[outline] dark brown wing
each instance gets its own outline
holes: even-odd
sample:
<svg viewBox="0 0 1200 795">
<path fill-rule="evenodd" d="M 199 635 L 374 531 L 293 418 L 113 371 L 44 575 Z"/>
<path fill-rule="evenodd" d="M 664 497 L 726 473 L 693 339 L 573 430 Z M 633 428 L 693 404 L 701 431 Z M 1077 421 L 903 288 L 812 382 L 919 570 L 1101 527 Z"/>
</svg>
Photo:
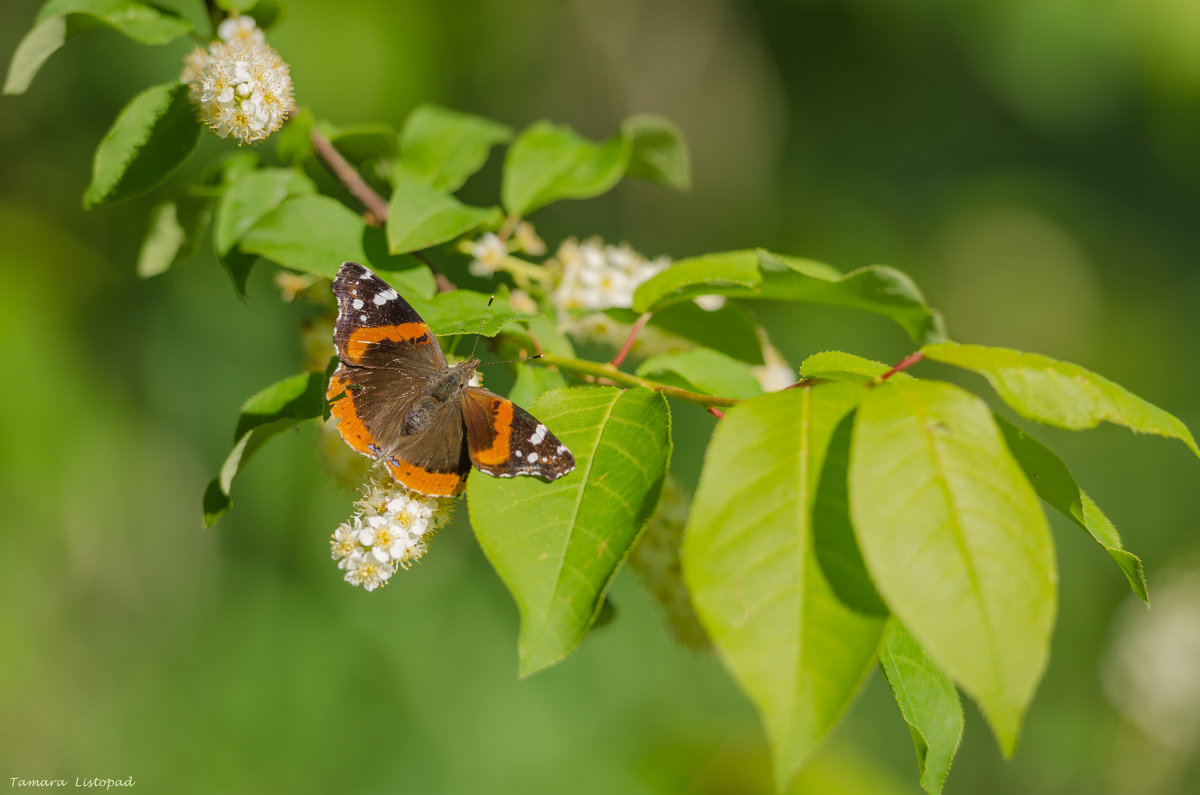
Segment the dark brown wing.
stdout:
<svg viewBox="0 0 1200 795">
<path fill-rule="evenodd" d="M 462 411 L 466 426 L 468 449 L 471 461 L 478 468 L 494 476 L 505 477 L 528 474 L 554 480 L 572 471 L 576 463 L 569 449 L 536 418 L 509 400 L 482 388 L 468 386 L 462 394 Z"/>
<path fill-rule="evenodd" d="M 423 365 L 427 368 L 443 369 L 447 363 L 436 338 L 419 315 L 398 292 L 364 266 L 349 261 L 341 265 L 332 288 L 338 302 L 338 316 L 335 327 L 334 340 L 339 358 L 347 365 L 362 367 L 404 367 L 411 363 Z"/>
</svg>

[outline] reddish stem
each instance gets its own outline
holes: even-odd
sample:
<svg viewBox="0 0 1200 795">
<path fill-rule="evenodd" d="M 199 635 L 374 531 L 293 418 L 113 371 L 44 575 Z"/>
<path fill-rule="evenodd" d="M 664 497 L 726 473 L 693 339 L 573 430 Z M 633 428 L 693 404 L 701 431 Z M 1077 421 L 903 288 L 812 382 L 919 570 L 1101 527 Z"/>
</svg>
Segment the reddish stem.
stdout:
<svg viewBox="0 0 1200 795">
<path fill-rule="evenodd" d="M 718 419 L 723 419 L 725 415 L 721 410 L 715 407 L 711 406 L 705 409 L 711 414 Z"/>
<path fill-rule="evenodd" d="M 923 353 L 919 350 L 903 359 L 879 378 L 879 382 L 883 382 L 893 375 L 904 370 L 923 359 Z"/>
<path fill-rule="evenodd" d="M 622 347 L 609 364 L 614 367 L 618 367 L 625 359 L 628 355 L 637 336 L 652 316 L 652 312 L 645 312 L 635 322 Z"/>
</svg>

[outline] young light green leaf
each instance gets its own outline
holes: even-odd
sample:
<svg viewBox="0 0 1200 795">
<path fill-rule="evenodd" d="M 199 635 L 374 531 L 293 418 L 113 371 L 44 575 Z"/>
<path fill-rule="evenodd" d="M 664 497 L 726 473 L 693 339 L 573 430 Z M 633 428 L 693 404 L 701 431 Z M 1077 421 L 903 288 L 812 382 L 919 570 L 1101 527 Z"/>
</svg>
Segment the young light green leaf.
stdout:
<svg viewBox="0 0 1200 795">
<path fill-rule="evenodd" d="M 579 644 L 599 614 L 608 586 L 656 504 L 671 455 L 670 414 L 664 397 L 648 390 L 601 387 L 556 390 L 543 396 L 529 409 L 574 453 L 576 471 L 548 484 L 532 478 L 499 479 L 475 474 L 469 478 L 467 493 L 472 525 L 483 551 L 516 600 L 520 612 L 519 671 L 525 677 L 564 658 Z"/>
<path fill-rule="evenodd" d="M 699 617 L 723 660 L 758 709 L 772 747 L 777 786 L 783 788 L 817 743 L 830 731 L 858 691 L 873 662 L 885 621 L 854 612 L 835 597 L 813 554 L 813 503 L 828 444 L 836 426 L 866 391 L 852 385 L 824 385 L 817 389 L 801 388 L 761 396 L 731 407 L 716 429 L 707 451 L 683 546 L 683 572 Z"/>
<path fill-rule="evenodd" d="M 160 203 L 151 210 L 148 228 L 139 253 L 136 270 L 139 277 L 148 278 L 165 272 L 173 263 L 186 242 L 187 235 L 177 216 L 177 207 L 174 201 Z"/>
<path fill-rule="evenodd" d="M 1124 426 L 1136 432 L 1156 434 L 1181 440 L 1199 457 L 1200 451 L 1190 431 L 1178 418 L 1128 391 L 1115 383 L 1080 366 L 1040 355 L 1008 349 L 946 342 L 922 347 L 926 358 L 977 372 L 985 377 L 1004 401 L 1024 418 L 1072 430 L 1092 428 L 1105 421 Z"/>
<path fill-rule="evenodd" d="M 164 44 L 188 33 L 192 26 L 187 20 L 169 11 L 131 0 L 50 0 L 38 14 L 37 23 L 18 45 L 11 60 L 3 92 L 10 95 L 24 93 L 45 61 L 68 40 L 84 31 L 99 27 L 109 27 L 142 44 L 153 45 Z"/>
<path fill-rule="evenodd" d="M 412 111 L 406 121 L 401 134 L 401 164 L 408 172 L 417 176 L 423 182 L 438 191 L 454 192 L 484 165 L 492 147 L 510 140 L 513 132 L 509 127 L 479 116 L 462 113 L 433 105 L 422 105 Z"/>
<path fill-rule="evenodd" d="M 371 267 L 411 301 L 416 298 L 432 296 L 435 290 L 432 274 L 427 267 L 410 258 L 388 255 L 382 230 L 367 226 L 361 217 L 334 199 L 319 195 L 302 195 L 288 199 L 257 221 L 241 239 L 239 247 L 242 251 L 264 257 L 290 268 L 332 279 L 343 261 L 355 261 Z"/>
<path fill-rule="evenodd" d="M 215 0 L 216 5 L 227 11 L 235 12 L 243 14 L 251 10 L 257 4 L 258 0 Z"/>
<path fill-rule="evenodd" d="M 394 172 L 394 188 L 390 199 L 387 223 L 387 234 L 390 250 L 394 255 L 420 250 L 455 239 L 479 227 L 498 226 L 504 218 L 498 208 L 483 208 L 464 205 L 452 196 L 430 187 L 419 178 L 400 167 Z"/>
<path fill-rule="evenodd" d="M 880 654 L 881 666 L 904 720 L 908 723 L 916 751 L 923 789 L 930 795 L 939 795 L 962 736 L 964 718 L 957 692 L 951 680 L 929 659 L 916 641 L 898 620 L 891 619 Z"/>
<path fill-rule="evenodd" d="M 886 373 L 891 369 L 889 365 L 840 351 L 824 351 L 808 356 L 800 366 L 800 375 L 805 378 L 816 378 L 847 383 L 860 383 L 878 378 Z M 890 377 L 897 379 L 912 379 L 907 373 L 897 372 Z"/>
<path fill-rule="evenodd" d="M 687 301 L 704 294 L 741 295 L 753 295 L 753 289 L 761 282 L 757 254 L 754 250 L 741 250 L 705 255 L 679 260 L 670 267 L 640 284 L 634 294 L 633 310 L 639 313 L 658 310 L 673 304 Z"/>
<path fill-rule="evenodd" d="M 1088 495 L 1080 489 L 1064 462 L 1048 448 L 1001 416 L 995 415 L 997 424 L 1004 436 L 1009 449 L 1032 483 L 1039 496 L 1047 503 L 1090 534 L 1095 541 L 1100 544 L 1121 569 L 1134 593 L 1145 602 L 1149 602 L 1146 582 L 1142 564 L 1139 558 L 1124 549 L 1117 529 Z"/>
<path fill-rule="evenodd" d="M 509 214 L 523 216 L 556 200 L 590 198 L 608 191 L 621 179 L 629 162 L 631 143 L 625 135 L 618 135 L 599 144 L 583 138 L 568 127 L 540 120 L 524 130 L 506 152 L 501 194 L 504 207 Z"/>
<path fill-rule="evenodd" d="M 489 310 L 490 295 L 462 289 L 452 291 L 434 294 L 431 298 L 409 295 L 404 296 L 437 336 L 473 335 L 477 332 L 486 337 L 493 337 L 508 324 L 518 321 L 528 321 L 535 316 L 512 308 L 505 291 L 498 292 Z M 389 272 L 379 272 L 390 283 Z"/>
<path fill-rule="evenodd" d="M 225 461 L 218 476 L 209 483 L 203 501 L 205 527 L 212 527 L 231 507 L 230 487 L 234 478 L 264 444 L 277 434 L 305 420 L 322 416 L 325 409 L 325 390 L 328 378 L 325 373 L 310 372 L 295 375 L 269 386 L 248 399 L 241 409 L 234 436 L 235 444 Z"/>
<path fill-rule="evenodd" d="M 979 703 L 1006 756 L 1014 750 L 1020 724 L 1045 667 L 1056 606 L 1056 571 L 1051 537 L 1033 489 L 1012 456 L 983 401 L 951 384 L 914 379 L 889 381 L 869 389 L 859 407 L 853 435 L 849 479 L 851 518 L 867 568 L 890 610 L 904 623 L 932 659 Z"/>
<path fill-rule="evenodd" d="M 89 208 L 142 194 L 158 186 L 190 156 L 198 141 L 200 130 L 187 96 L 187 87 L 181 84 L 165 84 L 152 87 L 135 96 L 123 110 L 100 144 L 95 154 L 92 179 L 84 197 L 84 206 Z"/>
<path fill-rule="evenodd" d="M 622 125 L 622 133 L 630 139 L 632 147 L 629 163 L 626 172 L 627 176 L 661 183 L 682 190 L 689 190 L 691 182 L 691 170 L 689 154 L 681 132 L 676 125 L 664 118 L 652 115 L 635 115 L 625 120 Z"/>
<path fill-rule="evenodd" d="M 762 387 L 746 364 L 716 351 L 706 348 L 699 347 L 682 351 L 658 355 L 645 360 L 637 369 L 637 375 L 673 385 L 704 394 L 737 398 L 747 398 L 762 394 Z"/>
</svg>

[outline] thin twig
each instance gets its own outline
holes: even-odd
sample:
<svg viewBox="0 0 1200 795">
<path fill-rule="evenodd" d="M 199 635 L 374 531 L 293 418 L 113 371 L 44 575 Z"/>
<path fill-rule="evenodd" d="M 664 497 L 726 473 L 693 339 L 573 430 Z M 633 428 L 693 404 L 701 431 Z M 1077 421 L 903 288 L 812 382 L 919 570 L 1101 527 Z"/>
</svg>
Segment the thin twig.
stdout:
<svg viewBox="0 0 1200 795">
<path fill-rule="evenodd" d="M 641 386 L 675 398 L 706 407 L 735 405 L 741 399 L 700 394 L 626 373 L 608 364 L 545 353 L 539 361 L 545 364 L 604 380 L 616 385 L 631 387 Z"/>
<path fill-rule="evenodd" d="M 713 406 L 707 408 L 708 412 L 718 419 L 722 419 L 725 417 L 725 413 Z"/>
<path fill-rule="evenodd" d="M 334 146 L 331 141 L 314 127 L 309 136 L 315 152 L 328 169 L 366 210 L 365 219 L 368 224 L 375 227 L 383 227 L 388 215 L 388 202 L 366 183 L 357 171 Z"/>
<path fill-rule="evenodd" d="M 922 351 L 918 350 L 903 359 L 880 377 L 877 381 L 881 382 L 885 381 L 893 375 L 919 362 L 923 359 L 923 355 Z"/>
<path fill-rule="evenodd" d="M 637 336 L 652 316 L 652 312 L 645 312 L 636 320 L 622 347 L 616 355 L 609 363 L 613 367 L 619 367 L 628 355 L 632 347 Z"/>
</svg>

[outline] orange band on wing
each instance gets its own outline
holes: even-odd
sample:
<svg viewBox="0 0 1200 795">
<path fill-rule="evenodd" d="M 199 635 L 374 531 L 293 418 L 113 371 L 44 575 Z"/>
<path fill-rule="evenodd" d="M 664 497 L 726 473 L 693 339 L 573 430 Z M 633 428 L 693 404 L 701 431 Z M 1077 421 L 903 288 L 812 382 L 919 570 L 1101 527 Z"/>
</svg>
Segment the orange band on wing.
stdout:
<svg viewBox="0 0 1200 795">
<path fill-rule="evenodd" d="M 465 483 L 466 473 L 450 473 L 433 472 L 393 458 L 387 461 L 386 465 L 393 478 L 410 489 L 429 496 L 451 496 L 459 493 Z"/>
<path fill-rule="evenodd" d="M 346 342 L 346 357 L 353 363 L 357 364 L 371 345 L 386 340 L 405 342 L 416 345 L 427 344 L 432 339 L 428 326 L 421 322 L 411 322 L 390 326 L 362 327 L 355 329 Z"/>
<path fill-rule="evenodd" d="M 358 415 L 351 390 L 347 388 L 349 382 L 336 376 L 331 379 L 326 395 L 328 401 L 344 391 L 344 396 L 330 403 L 331 416 L 337 420 L 337 428 L 345 442 L 359 453 L 375 458 L 375 454 L 371 449 L 376 443 L 374 437 L 367 429 Z"/>
<path fill-rule="evenodd" d="M 513 413 L 513 402 L 506 400 L 494 400 L 493 404 L 498 404 L 491 413 L 493 429 L 495 436 L 490 447 L 472 451 L 474 459 L 481 464 L 489 466 L 499 466 L 506 462 L 510 457 Z"/>
</svg>

